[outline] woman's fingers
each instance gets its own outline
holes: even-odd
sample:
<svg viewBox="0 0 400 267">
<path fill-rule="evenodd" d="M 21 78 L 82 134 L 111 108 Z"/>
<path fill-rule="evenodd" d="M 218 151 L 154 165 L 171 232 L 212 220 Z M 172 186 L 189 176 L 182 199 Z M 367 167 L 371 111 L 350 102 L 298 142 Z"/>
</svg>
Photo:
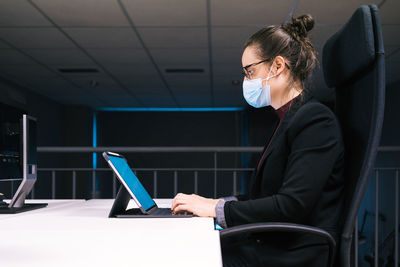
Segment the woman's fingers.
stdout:
<svg viewBox="0 0 400 267">
<path fill-rule="evenodd" d="M 177 213 L 181 211 L 185 211 L 190 212 L 198 216 L 203 217 L 215 217 L 215 209 L 216 203 L 220 200 L 216 199 L 211 199 L 202 197 L 194 194 L 188 195 L 180 193 L 181 194 L 177 194 L 173 201 L 171 209 L 173 213 Z"/>
<path fill-rule="evenodd" d="M 189 197 L 190 199 L 190 196 L 185 194 L 180 193 L 178 194 L 177 194 L 175 198 L 174 198 L 172 202 L 172 206 L 171 209 L 174 210 L 174 208 L 178 205 L 182 204 L 187 203 L 188 199 Z"/>
<path fill-rule="evenodd" d="M 178 199 L 181 197 L 182 193 L 178 193 L 174 198 L 172 201 L 172 205 L 171 209 L 177 204 L 175 204 L 177 200 Z"/>
<path fill-rule="evenodd" d="M 171 209 L 173 210 L 179 205 L 185 204 L 185 201 L 182 199 L 176 199 L 173 203 Z"/>
<path fill-rule="evenodd" d="M 173 213 L 177 213 L 181 211 L 185 211 L 189 212 L 194 213 L 190 207 L 189 205 L 185 204 L 180 204 L 176 206 L 174 210 L 173 208 Z"/>
</svg>

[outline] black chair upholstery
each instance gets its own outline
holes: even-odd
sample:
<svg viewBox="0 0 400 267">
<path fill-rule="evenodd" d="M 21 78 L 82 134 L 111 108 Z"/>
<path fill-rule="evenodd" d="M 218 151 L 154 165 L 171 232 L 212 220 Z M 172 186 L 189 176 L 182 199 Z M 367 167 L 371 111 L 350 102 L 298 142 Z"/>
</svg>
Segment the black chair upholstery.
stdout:
<svg viewBox="0 0 400 267">
<path fill-rule="evenodd" d="M 374 166 L 377 150 L 380 140 L 384 114 L 385 77 L 384 49 L 378 8 L 374 5 L 360 7 L 353 15 L 347 24 L 327 41 L 323 50 L 323 66 L 325 81 L 329 87 L 334 87 L 336 92 L 336 114 L 341 124 L 345 146 L 345 177 L 347 183 L 345 187 L 345 210 L 342 224 L 343 226 L 337 257 L 337 266 L 351 266 L 351 250 L 354 227 L 361 202 Z"/>
<path fill-rule="evenodd" d="M 299 232 L 313 234 L 325 238 L 329 246 L 329 261 L 328 266 L 339 266 L 346 267 L 351 266 L 351 247 L 355 221 L 370 176 L 372 172 L 379 143 L 383 121 L 384 111 L 385 83 L 384 52 L 380 21 L 377 8 L 374 4 L 358 8 L 348 22 L 325 43 L 323 50 L 323 68 L 325 80 L 328 86 L 335 89 L 336 95 L 335 110 L 341 125 L 345 144 L 345 179 L 347 183 L 345 187 L 345 215 L 342 222 L 343 228 L 337 250 L 333 237 L 327 232 L 318 228 L 304 225 L 283 223 L 260 223 L 243 225 L 225 229 L 220 231 L 221 239 L 245 233 L 264 232 Z M 336 249 L 338 252 L 335 257 Z"/>
</svg>

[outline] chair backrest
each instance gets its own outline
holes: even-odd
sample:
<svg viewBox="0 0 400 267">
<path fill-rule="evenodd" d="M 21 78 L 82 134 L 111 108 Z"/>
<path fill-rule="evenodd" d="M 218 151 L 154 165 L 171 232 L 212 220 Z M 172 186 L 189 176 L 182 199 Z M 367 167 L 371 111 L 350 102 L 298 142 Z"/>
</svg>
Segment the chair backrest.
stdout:
<svg viewBox="0 0 400 267">
<path fill-rule="evenodd" d="M 342 223 L 342 231 L 335 266 L 351 266 L 351 251 L 355 220 L 367 185 L 373 169 L 380 139 L 384 113 L 385 83 L 385 74 L 384 51 L 380 19 L 378 13 L 378 8 L 374 5 L 366 5 L 358 8 L 347 23 L 325 43 L 323 50 L 323 68 L 325 81 L 328 86 L 335 88 L 336 96 L 335 111 L 342 128 L 345 147 L 345 211 Z"/>
</svg>

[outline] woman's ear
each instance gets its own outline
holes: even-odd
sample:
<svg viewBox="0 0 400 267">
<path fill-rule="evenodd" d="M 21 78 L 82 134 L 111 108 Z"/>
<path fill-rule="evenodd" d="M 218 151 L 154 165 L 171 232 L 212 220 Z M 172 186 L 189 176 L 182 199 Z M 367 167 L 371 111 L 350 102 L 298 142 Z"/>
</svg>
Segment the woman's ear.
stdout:
<svg viewBox="0 0 400 267">
<path fill-rule="evenodd" d="M 277 56 L 274 61 L 273 63 L 273 67 L 272 72 L 274 75 L 279 75 L 285 68 L 285 59 L 281 56 Z"/>
</svg>

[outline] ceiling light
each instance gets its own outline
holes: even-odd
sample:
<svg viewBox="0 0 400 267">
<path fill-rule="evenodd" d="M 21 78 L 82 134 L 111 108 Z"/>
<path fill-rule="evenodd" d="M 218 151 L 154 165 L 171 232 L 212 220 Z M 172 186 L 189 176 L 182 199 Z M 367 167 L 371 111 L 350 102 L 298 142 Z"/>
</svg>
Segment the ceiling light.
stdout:
<svg viewBox="0 0 400 267">
<path fill-rule="evenodd" d="M 99 71 L 97 69 L 93 68 L 58 68 L 59 72 L 64 73 L 98 73 Z"/>
<path fill-rule="evenodd" d="M 164 72 L 169 73 L 203 73 L 204 71 L 204 69 L 200 68 L 169 68 L 164 70 L 166 71 Z"/>
</svg>

